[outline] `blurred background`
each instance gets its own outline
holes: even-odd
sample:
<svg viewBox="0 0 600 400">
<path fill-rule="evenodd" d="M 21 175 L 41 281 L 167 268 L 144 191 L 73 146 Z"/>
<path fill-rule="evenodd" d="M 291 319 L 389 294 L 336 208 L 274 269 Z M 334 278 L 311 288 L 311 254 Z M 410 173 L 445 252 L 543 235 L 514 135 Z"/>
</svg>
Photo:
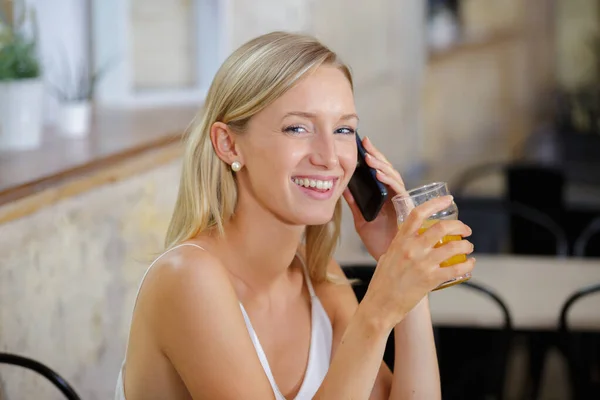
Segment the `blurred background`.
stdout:
<svg viewBox="0 0 600 400">
<path fill-rule="evenodd" d="M 472 281 L 430 295 L 445 399 L 600 399 L 600 214 L 600 0 L 0 0 L 0 353 L 0 399 L 64 399 L 48 378 L 6 363 L 41 363 L 63 377 L 82 399 L 111 399 L 124 353 L 133 303 L 140 279 L 153 257 L 160 253 L 179 182 L 180 137 L 200 108 L 215 71 L 230 52 L 250 38 L 276 29 L 314 34 L 352 66 L 361 136 L 369 136 L 402 173 L 408 187 L 439 180 L 448 182 L 463 220 L 473 227 L 478 265 Z M 337 258 L 343 267 L 367 280 L 375 264 L 364 251 L 346 211 Z"/>
</svg>

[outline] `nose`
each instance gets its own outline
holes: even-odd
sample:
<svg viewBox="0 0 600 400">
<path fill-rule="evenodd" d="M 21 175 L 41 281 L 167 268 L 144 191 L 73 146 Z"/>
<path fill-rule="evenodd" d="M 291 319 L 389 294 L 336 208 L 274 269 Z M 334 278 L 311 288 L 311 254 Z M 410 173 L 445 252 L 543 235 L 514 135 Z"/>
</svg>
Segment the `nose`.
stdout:
<svg viewBox="0 0 600 400">
<path fill-rule="evenodd" d="M 339 159 L 336 148 L 335 138 L 333 134 L 316 134 L 313 140 L 313 148 L 311 154 L 310 160 L 313 165 L 321 167 L 325 169 L 333 169 L 339 165 Z"/>
</svg>

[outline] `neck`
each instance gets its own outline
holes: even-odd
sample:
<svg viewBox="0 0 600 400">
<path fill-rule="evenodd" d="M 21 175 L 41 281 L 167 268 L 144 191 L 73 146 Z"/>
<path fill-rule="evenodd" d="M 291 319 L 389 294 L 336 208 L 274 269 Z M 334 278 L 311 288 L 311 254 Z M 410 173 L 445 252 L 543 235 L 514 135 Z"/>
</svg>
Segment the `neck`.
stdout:
<svg viewBox="0 0 600 400">
<path fill-rule="evenodd" d="M 225 224 L 225 243 L 232 260 L 230 265 L 231 271 L 249 287 L 254 290 L 263 290 L 269 288 L 278 280 L 286 275 L 298 249 L 305 226 L 291 225 L 282 221 L 251 198 L 240 198 L 237 205 L 235 215 Z"/>
</svg>

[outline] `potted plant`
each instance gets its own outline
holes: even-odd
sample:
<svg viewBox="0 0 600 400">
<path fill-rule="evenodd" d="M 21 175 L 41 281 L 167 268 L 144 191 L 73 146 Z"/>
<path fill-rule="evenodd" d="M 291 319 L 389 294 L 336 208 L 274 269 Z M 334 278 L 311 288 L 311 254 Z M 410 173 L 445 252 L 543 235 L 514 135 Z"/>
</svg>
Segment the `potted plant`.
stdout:
<svg viewBox="0 0 600 400">
<path fill-rule="evenodd" d="M 77 137 L 86 135 L 90 129 L 92 109 L 92 101 L 96 84 L 108 68 L 108 64 L 97 71 L 92 70 L 87 62 L 81 60 L 73 65 L 67 57 L 63 57 L 59 67 L 53 71 L 49 86 L 58 103 L 58 110 L 57 123 L 59 133 L 68 136 Z"/>
<path fill-rule="evenodd" d="M 0 150 L 24 150 L 38 147 L 41 143 L 43 126 L 43 103 L 44 87 L 41 75 L 41 68 L 36 48 L 37 26 L 35 11 L 27 8 L 23 2 L 15 5 L 15 15 L 14 20 L 0 13 Z M 27 22 L 32 22 L 33 34 L 31 38 L 26 35 L 24 27 Z"/>
</svg>

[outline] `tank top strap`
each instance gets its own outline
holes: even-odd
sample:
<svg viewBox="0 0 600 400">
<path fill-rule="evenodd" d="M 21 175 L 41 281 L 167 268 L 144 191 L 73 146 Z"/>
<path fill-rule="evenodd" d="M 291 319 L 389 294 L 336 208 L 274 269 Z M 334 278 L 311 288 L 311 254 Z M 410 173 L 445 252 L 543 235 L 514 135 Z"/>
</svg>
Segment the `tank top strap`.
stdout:
<svg viewBox="0 0 600 400">
<path fill-rule="evenodd" d="M 316 296 L 307 266 L 303 257 L 300 253 L 295 253 L 298 258 L 302 266 L 306 283 L 310 294 L 311 298 L 314 298 Z"/>
<path fill-rule="evenodd" d="M 147 275 L 150 270 L 156 263 L 158 261 L 165 255 L 171 251 L 184 246 L 192 246 L 204 251 L 206 251 L 204 248 L 196 244 L 190 243 L 184 243 L 177 245 L 167 250 L 158 256 L 150 265 L 146 270 L 143 275 L 139 284 L 136 296 L 136 303 L 143 283 Z"/>
</svg>

